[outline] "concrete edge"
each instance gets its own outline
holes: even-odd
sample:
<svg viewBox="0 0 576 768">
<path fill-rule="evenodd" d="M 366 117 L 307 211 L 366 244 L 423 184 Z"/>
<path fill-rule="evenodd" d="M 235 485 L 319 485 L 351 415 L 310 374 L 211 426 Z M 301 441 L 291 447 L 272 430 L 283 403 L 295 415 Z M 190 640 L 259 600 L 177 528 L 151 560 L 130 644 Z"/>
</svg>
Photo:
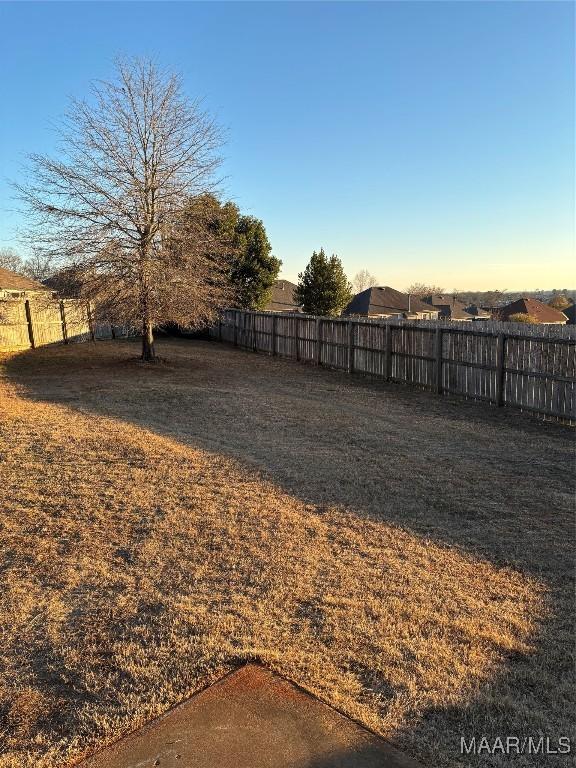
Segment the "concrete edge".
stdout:
<svg viewBox="0 0 576 768">
<path fill-rule="evenodd" d="M 88 761 L 117 745 L 122 741 L 140 732 L 145 732 L 156 727 L 160 722 L 188 704 L 194 698 L 200 695 L 209 689 L 224 682 L 229 678 L 241 671 L 253 667 L 260 671 L 279 678 L 295 688 L 300 693 L 314 700 L 323 707 L 332 711 L 354 724 L 366 733 L 381 740 L 395 753 L 398 760 L 403 761 L 403 768 L 424 768 L 422 764 L 413 757 L 401 749 L 395 742 L 371 729 L 359 720 L 319 697 L 285 674 L 275 670 L 258 660 L 247 660 L 211 682 L 207 683 L 173 706 L 142 725 L 126 732 L 109 742 L 86 755 L 67 764 L 67 768 L 83 768 Z"/>
</svg>

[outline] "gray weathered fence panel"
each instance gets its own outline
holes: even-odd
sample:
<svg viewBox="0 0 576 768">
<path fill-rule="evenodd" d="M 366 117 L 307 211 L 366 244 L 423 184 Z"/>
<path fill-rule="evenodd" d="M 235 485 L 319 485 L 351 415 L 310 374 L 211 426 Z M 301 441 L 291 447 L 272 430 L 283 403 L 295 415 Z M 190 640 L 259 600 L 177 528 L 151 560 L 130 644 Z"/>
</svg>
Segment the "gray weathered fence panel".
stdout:
<svg viewBox="0 0 576 768">
<path fill-rule="evenodd" d="M 314 362 L 327 367 L 381 377 L 431 390 L 509 406 L 570 422 L 576 421 L 576 336 L 573 329 L 498 323 L 442 323 L 431 321 L 417 321 L 320 318 L 305 315 L 227 310 L 222 313 L 221 321 L 210 330 L 212 338 L 237 345 L 243 348 L 296 360 Z"/>
</svg>

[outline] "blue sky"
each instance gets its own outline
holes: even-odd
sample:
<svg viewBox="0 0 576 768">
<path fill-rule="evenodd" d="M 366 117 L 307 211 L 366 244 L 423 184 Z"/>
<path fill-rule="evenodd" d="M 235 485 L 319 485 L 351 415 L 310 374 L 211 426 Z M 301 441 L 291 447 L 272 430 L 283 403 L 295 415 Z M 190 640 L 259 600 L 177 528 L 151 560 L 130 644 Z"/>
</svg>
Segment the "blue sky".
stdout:
<svg viewBox="0 0 576 768">
<path fill-rule="evenodd" d="M 159 63 L 182 72 L 188 94 L 205 97 L 205 105 L 228 130 L 225 152 L 226 191 L 244 211 L 264 219 L 275 254 L 283 260 L 283 276 L 294 280 L 315 248 L 339 254 L 349 275 L 367 267 L 383 283 L 402 289 L 414 281 L 432 282 L 448 289 L 576 287 L 574 266 L 574 6 L 568 2 L 462 2 L 249 3 L 0 3 L 0 43 L 2 59 L 0 94 L 0 246 L 16 245 L 16 229 L 21 223 L 7 180 L 18 178 L 26 152 L 55 152 L 56 143 L 51 124 L 64 111 L 68 95 L 86 96 L 91 79 L 110 77 L 115 55 L 154 55 Z"/>
</svg>

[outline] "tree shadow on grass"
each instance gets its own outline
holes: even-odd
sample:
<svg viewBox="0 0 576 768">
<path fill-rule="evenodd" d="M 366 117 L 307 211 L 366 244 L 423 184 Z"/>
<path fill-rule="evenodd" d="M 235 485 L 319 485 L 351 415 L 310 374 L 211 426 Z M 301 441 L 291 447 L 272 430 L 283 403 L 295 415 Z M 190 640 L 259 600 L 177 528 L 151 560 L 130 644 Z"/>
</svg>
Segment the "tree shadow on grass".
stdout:
<svg viewBox="0 0 576 768">
<path fill-rule="evenodd" d="M 6 365 L 9 379 L 18 384 L 27 398 L 66 405 L 84 412 L 116 418 L 199 449 L 227 456 L 259 471 L 287 492 L 319 508 L 335 505 L 376 520 L 383 520 L 503 565 L 518 567 L 540 578 L 551 570 L 571 570 L 572 556 L 566 542 L 574 539 L 571 504 L 574 490 L 574 433 L 569 427 L 538 421 L 533 417 L 475 402 L 436 397 L 426 392 L 265 357 L 205 342 L 171 341 L 159 346 L 169 363 L 147 368 L 131 361 L 130 344 L 97 344 L 98 356 L 91 355 L 92 345 L 58 349 L 56 359 L 44 349 L 15 356 Z"/>
<path fill-rule="evenodd" d="M 435 731 L 454 733 L 455 741 L 426 755 L 430 765 L 438 763 L 441 751 L 451 750 L 445 764 L 476 764 L 471 757 L 459 755 L 460 736 L 516 736 L 519 722 L 525 724 L 527 735 L 554 727 L 551 739 L 563 734 L 571 701 L 569 680 L 574 671 L 568 654 L 573 630 L 566 597 L 572 580 L 574 531 L 571 510 L 573 487 L 573 433 L 564 426 L 541 423 L 528 416 L 474 402 L 435 397 L 426 392 L 255 355 L 203 342 L 168 342 L 160 346 L 167 363 L 149 369 L 129 362 L 131 344 L 108 344 L 22 353 L 6 363 L 7 375 L 25 397 L 127 422 L 188 446 L 231 458 L 251 470 L 258 470 L 275 485 L 313 507 L 312 515 L 334 506 L 369 520 L 392 524 L 415 535 L 503 567 L 509 567 L 540 581 L 548 592 L 549 615 L 535 622 L 534 650 L 523 654 L 502 652 L 502 664 L 466 703 L 432 708 L 397 733 L 396 740 L 409 750 L 433 743 Z M 362 695 L 371 699 L 384 715 L 397 691 L 385 680 L 365 669 L 355 670 Z M 510 764 L 512 757 L 483 757 L 483 765 Z M 550 757 L 545 764 L 567 765 L 568 757 Z M 509 689 L 520 692 L 517 701 L 502 700 Z M 550 677 L 558 681 L 554 692 L 550 692 Z"/>
</svg>

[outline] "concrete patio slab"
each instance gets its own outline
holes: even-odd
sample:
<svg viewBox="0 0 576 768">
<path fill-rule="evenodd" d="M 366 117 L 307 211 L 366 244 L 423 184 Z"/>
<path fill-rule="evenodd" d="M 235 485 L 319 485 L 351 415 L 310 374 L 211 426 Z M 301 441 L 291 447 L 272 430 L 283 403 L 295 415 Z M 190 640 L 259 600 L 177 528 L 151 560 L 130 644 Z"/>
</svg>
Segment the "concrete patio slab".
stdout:
<svg viewBox="0 0 576 768">
<path fill-rule="evenodd" d="M 81 763 L 81 768 L 420 768 L 419 764 L 379 737 L 307 693 L 292 683 L 258 665 L 249 664 L 230 674 L 155 720 Z"/>
</svg>

